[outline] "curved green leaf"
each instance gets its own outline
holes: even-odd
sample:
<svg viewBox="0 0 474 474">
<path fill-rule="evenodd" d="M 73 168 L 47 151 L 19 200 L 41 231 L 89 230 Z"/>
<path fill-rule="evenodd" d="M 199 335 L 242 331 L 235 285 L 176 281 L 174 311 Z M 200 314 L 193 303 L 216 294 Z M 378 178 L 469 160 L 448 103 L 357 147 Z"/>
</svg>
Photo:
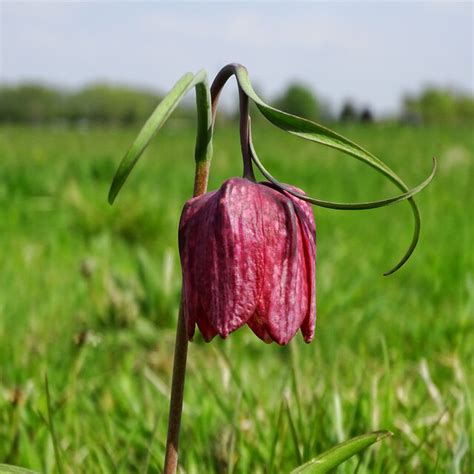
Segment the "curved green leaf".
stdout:
<svg viewBox="0 0 474 474">
<path fill-rule="evenodd" d="M 410 193 L 409 189 L 399 176 L 384 163 L 366 150 L 343 136 L 321 125 L 306 119 L 286 113 L 268 105 L 256 94 L 250 82 L 246 68 L 238 64 L 233 65 L 239 85 L 244 91 L 256 104 L 262 114 L 273 124 L 286 131 L 299 137 L 325 145 L 339 150 L 371 166 L 387 177 L 405 193 Z M 414 217 L 414 227 L 413 236 L 408 249 L 399 262 L 389 271 L 384 275 L 389 275 L 397 270 L 409 259 L 417 244 L 419 237 L 421 224 L 419 211 L 415 202 L 412 197 L 408 197 Z"/>
<path fill-rule="evenodd" d="M 195 75 L 188 73 L 183 76 L 157 106 L 140 131 L 137 137 L 122 160 L 112 182 L 108 198 L 110 204 L 112 204 L 131 171 L 151 140 L 176 108 L 183 97 L 191 88 L 196 87 L 196 102 L 198 110 L 198 126 L 195 153 L 196 161 L 209 160 L 212 155 L 212 122 L 210 102 L 210 96 L 206 72 L 202 70 Z"/>
<path fill-rule="evenodd" d="M 272 183 L 283 190 L 296 197 L 310 203 L 321 207 L 342 210 L 364 210 L 378 208 L 399 202 L 408 199 L 416 194 L 426 187 L 432 180 L 435 174 L 437 166 L 436 159 L 433 157 L 433 164 L 431 173 L 422 183 L 408 191 L 399 195 L 393 197 L 380 200 L 370 201 L 358 203 L 343 203 L 323 200 L 311 197 L 305 194 L 296 191 L 289 186 L 276 180 L 268 171 L 264 166 L 258 157 L 255 150 L 251 136 L 249 138 L 250 156 L 262 174 L 266 178 Z"/>
<path fill-rule="evenodd" d="M 341 464 L 351 457 L 373 444 L 387 437 L 393 436 L 390 431 L 377 431 L 359 436 L 340 444 L 293 470 L 290 474 L 324 474 Z"/>
</svg>

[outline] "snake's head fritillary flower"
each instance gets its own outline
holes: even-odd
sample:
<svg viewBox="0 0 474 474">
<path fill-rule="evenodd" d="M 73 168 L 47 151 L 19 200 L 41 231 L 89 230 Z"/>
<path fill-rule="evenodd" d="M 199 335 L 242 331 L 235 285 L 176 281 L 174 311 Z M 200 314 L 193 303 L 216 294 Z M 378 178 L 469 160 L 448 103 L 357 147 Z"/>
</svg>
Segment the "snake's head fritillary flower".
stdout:
<svg viewBox="0 0 474 474">
<path fill-rule="evenodd" d="M 315 224 L 312 208 L 308 203 L 281 190 L 268 183 L 256 183 L 246 178 L 231 178 L 223 183 L 220 189 L 189 200 L 184 207 L 179 228 L 179 245 L 183 275 L 183 307 L 189 340 L 193 337 L 196 323 L 205 340 L 209 341 L 217 334 L 224 338 L 246 323 L 257 336 L 267 342 L 275 341 L 279 344 L 287 344 L 300 328 L 306 343 L 313 339 L 316 314 L 315 281 L 315 259 L 316 255 Z"/>
</svg>

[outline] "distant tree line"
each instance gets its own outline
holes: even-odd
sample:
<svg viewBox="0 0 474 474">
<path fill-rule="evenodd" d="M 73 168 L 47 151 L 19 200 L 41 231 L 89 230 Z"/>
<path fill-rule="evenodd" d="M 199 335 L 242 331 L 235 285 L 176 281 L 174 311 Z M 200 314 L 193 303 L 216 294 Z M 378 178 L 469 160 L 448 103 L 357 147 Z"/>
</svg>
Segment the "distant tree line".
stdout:
<svg viewBox="0 0 474 474">
<path fill-rule="evenodd" d="M 23 123 L 28 123 L 32 124 L 63 121 L 74 122 L 86 121 L 96 123 L 112 123 L 126 125 L 146 119 L 159 101 L 158 95 L 150 91 L 128 87 L 105 84 L 94 84 L 73 92 L 33 83 L 26 83 L 17 85 L 0 87 L 0 122 Z"/>
<path fill-rule="evenodd" d="M 447 89 L 428 87 L 417 96 L 411 95 L 406 95 L 403 99 L 403 106 L 402 119 L 409 122 L 435 124 L 435 123 L 446 124 L 458 124 L 467 123 L 474 124 L 474 97 L 471 95 Z"/>
<path fill-rule="evenodd" d="M 402 98 L 401 114 L 395 118 L 403 123 L 412 124 L 474 124 L 474 96 L 454 90 L 443 88 L 427 87 L 416 95 L 407 95 Z M 320 102 L 309 87 L 299 83 L 289 85 L 282 95 L 274 102 L 275 106 L 290 113 L 311 119 L 317 119 L 322 117 L 330 121 L 371 123 L 376 119 L 370 107 L 357 107 L 350 99 L 344 102 L 338 114 L 333 112 L 329 107 Z"/>
<path fill-rule="evenodd" d="M 89 85 L 75 92 L 35 83 L 23 83 L 15 85 L 0 85 L 0 123 L 21 123 L 36 124 L 56 122 L 125 125 L 142 122 L 147 118 L 160 100 L 160 95 L 153 91 L 125 86 L 100 83 Z M 474 124 L 474 96 L 447 89 L 430 87 L 415 95 L 407 95 L 402 99 L 401 114 L 397 119 L 407 124 L 452 124 L 465 123 Z M 272 102 L 275 106 L 287 112 L 313 120 L 372 123 L 376 118 L 369 107 L 359 108 L 350 101 L 346 101 L 337 114 L 315 95 L 311 88 L 302 83 L 293 82 Z M 194 108 L 183 106 L 177 112 L 177 116 L 188 117 L 195 115 Z"/>
</svg>

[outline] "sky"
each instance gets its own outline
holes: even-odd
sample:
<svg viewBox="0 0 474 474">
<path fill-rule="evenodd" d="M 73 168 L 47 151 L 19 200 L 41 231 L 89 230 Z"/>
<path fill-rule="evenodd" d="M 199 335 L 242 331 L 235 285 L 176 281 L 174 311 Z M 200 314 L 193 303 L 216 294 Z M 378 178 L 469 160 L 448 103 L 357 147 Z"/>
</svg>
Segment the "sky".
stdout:
<svg viewBox="0 0 474 474">
<path fill-rule="evenodd" d="M 28 80 L 36 80 L 72 88 L 100 80 L 150 87 L 163 92 L 170 88 L 183 73 L 205 68 L 211 77 L 228 62 L 239 62 L 247 67 L 252 81 L 264 98 L 271 99 L 291 81 L 298 80 L 308 85 L 333 107 L 338 107 L 349 97 L 358 105 L 371 107 L 378 113 L 395 113 L 403 93 L 416 93 L 427 84 L 456 87 L 474 93 L 474 68 L 473 39 L 474 10 L 472 1 L 424 1 L 279 2 L 113 1 L 0 1 L 0 82 L 7 83 Z M 234 94 L 226 94 L 224 102 L 233 100 Z"/>
</svg>

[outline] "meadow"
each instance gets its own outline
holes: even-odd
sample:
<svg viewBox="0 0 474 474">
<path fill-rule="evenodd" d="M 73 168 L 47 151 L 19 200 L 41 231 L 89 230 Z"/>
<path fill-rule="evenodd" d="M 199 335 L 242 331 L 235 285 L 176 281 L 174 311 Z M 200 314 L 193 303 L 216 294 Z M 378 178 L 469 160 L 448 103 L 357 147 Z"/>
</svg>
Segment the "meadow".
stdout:
<svg viewBox="0 0 474 474">
<path fill-rule="evenodd" d="M 407 203 L 369 211 L 338 211 L 316 208 L 318 321 L 315 340 L 307 346 L 299 335 L 286 347 L 264 344 L 245 327 L 223 340 L 204 343 L 198 335 L 190 346 L 181 441 L 181 468 L 185 473 L 285 473 L 342 440 L 376 429 L 389 429 L 394 435 L 344 464 L 337 473 L 472 473 L 473 463 L 474 254 L 472 250 L 474 186 L 474 136 L 467 127 L 411 127 L 375 125 L 340 125 L 335 128 L 386 161 L 411 187 L 429 175 L 432 155 L 439 159 L 438 173 L 431 185 L 417 197 L 423 219 L 420 244 L 409 263 L 393 276 L 382 276 L 405 251 L 413 227 Z M 167 124 L 144 155 L 112 208 L 107 204 L 107 192 L 116 167 L 138 129 L 116 128 L 0 127 L 0 244 L 2 251 L 0 281 L 0 461 L 47 473 L 161 473 L 163 459 L 176 319 L 180 292 L 180 269 L 177 248 L 177 227 L 182 206 L 192 193 L 194 130 L 189 122 L 176 120 Z M 253 134 L 259 156 L 274 176 L 324 200 L 363 201 L 396 195 L 395 187 L 366 166 L 335 151 L 294 137 L 257 122 Z M 217 126 L 209 189 L 216 189 L 225 178 L 242 174 L 237 125 Z M 49 388 L 49 411 L 45 377 Z"/>
</svg>

